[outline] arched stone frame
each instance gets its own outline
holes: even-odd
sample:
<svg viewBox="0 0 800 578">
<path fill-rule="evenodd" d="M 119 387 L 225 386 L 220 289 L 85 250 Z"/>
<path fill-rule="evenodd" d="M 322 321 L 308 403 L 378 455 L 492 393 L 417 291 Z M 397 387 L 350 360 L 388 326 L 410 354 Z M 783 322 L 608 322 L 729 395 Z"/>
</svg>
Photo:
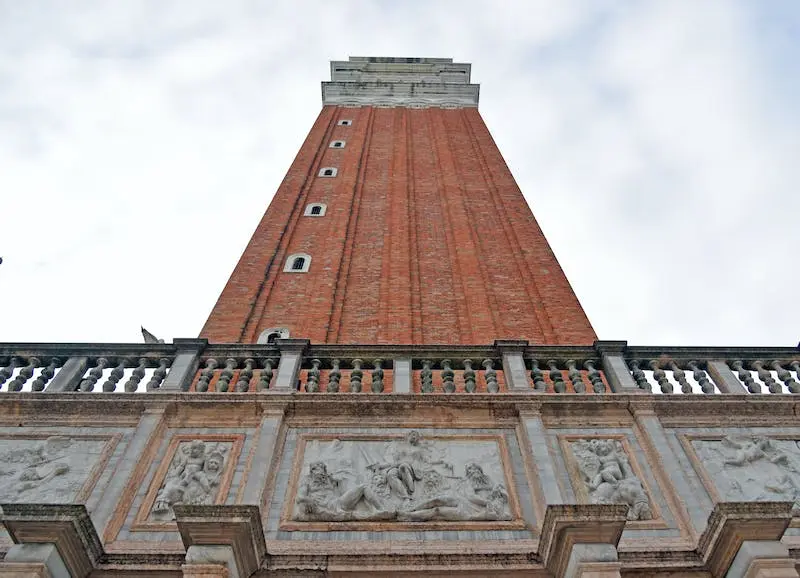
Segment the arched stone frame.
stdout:
<svg viewBox="0 0 800 578">
<path fill-rule="evenodd" d="M 325 215 L 327 207 L 326 203 L 312 203 L 305 206 L 304 216 L 321 217 Z M 318 212 L 313 211 L 317 207 Z"/>
<path fill-rule="evenodd" d="M 346 141 L 342 140 L 334 140 L 329 144 L 329 148 L 339 149 L 343 149 L 346 145 Z"/>
<path fill-rule="evenodd" d="M 260 333 L 256 344 L 268 344 L 274 342 L 275 339 L 284 339 L 290 337 L 290 332 L 288 328 L 284 327 L 272 327 L 264 330 Z"/>
<path fill-rule="evenodd" d="M 311 262 L 311 256 L 305 253 L 294 253 L 287 257 L 283 271 L 291 273 L 303 273 L 308 272 Z M 299 259 L 303 259 L 301 267 L 296 267 Z"/>
</svg>

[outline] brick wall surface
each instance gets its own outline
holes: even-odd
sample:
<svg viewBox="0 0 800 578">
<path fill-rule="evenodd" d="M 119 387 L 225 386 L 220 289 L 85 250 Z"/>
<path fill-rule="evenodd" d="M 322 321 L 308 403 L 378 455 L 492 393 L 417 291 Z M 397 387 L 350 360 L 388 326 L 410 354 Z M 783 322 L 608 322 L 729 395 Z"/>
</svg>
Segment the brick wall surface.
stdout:
<svg viewBox="0 0 800 578">
<path fill-rule="evenodd" d="M 200 335 L 214 342 L 254 342 L 265 327 L 288 326 L 292 337 L 305 337 L 315 342 L 348 343 L 481 344 L 504 338 L 522 338 L 541 344 L 589 344 L 597 337 L 493 140 L 477 109 L 347 108 L 327 105 L 321 112 L 210 315 Z M 302 251 L 313 257 L 309 273 L 283 273 L 286 256 Z M 320 218 L 302 216 L 306 205 L 315 202 L 327 203 L 327 214 Z M 339 168 L 336 178 L 318 178 L 318 169 L 329 166 Z M 329 149 L 331 140 L 346 140 L 344 149 Z M 353 126 L 337 126 L 339 119 L 353 119 Z"/>
</svg>

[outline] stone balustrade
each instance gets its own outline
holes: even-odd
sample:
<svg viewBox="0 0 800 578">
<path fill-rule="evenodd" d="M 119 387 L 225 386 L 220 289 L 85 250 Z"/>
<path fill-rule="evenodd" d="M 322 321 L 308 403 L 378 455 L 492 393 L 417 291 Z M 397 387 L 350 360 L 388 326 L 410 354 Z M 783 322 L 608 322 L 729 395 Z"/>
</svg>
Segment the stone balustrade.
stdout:
<svg viewBox="0 0 800 578">
<path fill-rule="evenodd" d="M 279 391 L 297 391 L 303 393 L 382 393 L 463 394 L 486 393 L 583 394 L 637 393 L 648 394 L 792 394 L 800 392 L 800 350 L 796 348 L 667 348 L 627 346 L 626 342 L 598 341 L 592 346 L 533 346 L 524 341 L 505 340 L 481 346 L 321 345 L 313 345 L 302 339 L 283 339 L 272 345 L 211 344 L 201 339 L 177 339 L 171 344 L 0 344 L 0 392 L 143 392 L 176 391 L 233 393 Z"/>
<path fill-rule="evenodd" d="M 798 348 L 654 348 L 607 341 L 579 347 L 546 347 L 512 339 L 476 346 L 315 345 L 301 339 L 283 339 L 269 345 L 211 344 L 197 338 L 166 344 L 0 344 L 0 554 L 0 575 L 145 576 L 299 575 L 310 568 L 331 575 L 374 571 L 397 576 L 469 571 L 474 575 L 587 576 L 661 575 L 687 577 L 771 575 L 793 577 L 800 558 L 800 423 L 797 418 Z"/>
</svg>

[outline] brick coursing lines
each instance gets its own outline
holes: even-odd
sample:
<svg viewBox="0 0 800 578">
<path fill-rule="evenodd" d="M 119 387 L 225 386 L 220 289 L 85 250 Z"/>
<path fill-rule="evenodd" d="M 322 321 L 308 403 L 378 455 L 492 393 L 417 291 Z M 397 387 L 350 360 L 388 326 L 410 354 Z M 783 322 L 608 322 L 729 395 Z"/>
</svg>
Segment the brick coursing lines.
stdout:
<svg viewBox="0 0 800 578">
<path fill-rule="evenodd" d="M 541 317 L 549 318 L 553 327 L 552 342 L 562 344 L 592 343 L 596 335 L 558 261 L 512 176 L 489 131 L 476 109 L 463 112 L 470 120 L 470 124 L 488 169 L 487 173 L 495 187 L 496 196 L 504 210 L 503 222 L 510 230 L 516 246 L 512 252 L 526 264 L 523 270 L 528 273 L 526 283 L 533 287 L 541 299 Z M 534 272 L 534 262 L 550 270 L 546 282 L 536 282 L 542 277 Z"/>
<path fill-rule="evenodd" d="M 338 152 L 336 164 L 341 168 L 336 179 L 320 179 L 319 183 L 328 183 L 325 194 L 320 200 L 325 200 L 329 206 L 329 211 L 320 225 L 325 225 L 324 235 L 314 239 L 314 250 L 318 257 L 316 266 L 309 276 L 308 283 L 312 288 L 309 301 L 299 306 L 296 314 L 298 321 L 294 334 L 320 342 L 325 341 L 331 326 L 337 286 L 335 276 L 341 267 L 347 245 L 346 226 L 352 216 L 352 205 L 358 181 L 357 163 L 364 152 L 364 143 L 368 136 L 369 124 L 368 120 L 369 112 L 362 109 L 345 109 L 337 106 L 336 118 L 353 117 L 354 125 L 338 128 L 340 136 L 345 137 L 348 142 L 348 147 Z"/>
<path fill-rule="evenodd" d="M 450 213 L 451 195 L 444 181 L 442 155 L 443 149 L 434 129 L 434 122 L 432 118 L 439 113 L 439 109 L 425 109 L 425 115 L 426 125 L 433 145 L 432 150 L 436 168 L 436 190 L 439 204 L 444 223 L 445 235 L 445 246 L 448 257 L 449 268 L 455 293 L 458 314 L 457 319 L 459 333 L 455 340 L 446 338 L 443 343 L 462 342 L 472 343 L 472 329 L 469 322 L 469 307 L 464 286 L 464 277 L 461 271 L 461 264 L 458 255 L 454 254 L 455 244 L 453 227 L 454 219 Z"/>
<path fill-rule="evenodd" d="M 245 334 L 245 320 L 251 316 L 258 298 L 262 293 L 270 270 L 276 257 L 278 244 L 290 226 L 289 218 L 293 207 L 299 202 L 295 192 L 297 188 L 295 184 L 299 179 L 301 187 L 309 177 L 306 162 L 312 165 L 319 149 L 312 143 L 319 143 L 325 116 L 329 111 L 323 108 L 282 182 L 272 202 L 263 216 L 203 328 L 200 335 L 214 342 L 230 342 L 243 341 Z"/>
<path fill-rule="evenodd" d="M 408 212 L 409 228 L 409 249 L 408 254 L 409 268 L 411 276 L 410 291 L 411 314 L 410 318 L 411 324 L 412 343 L 423 343 L 421 290 L 420 281 L 420 263 L 418 250 L 417 225 L 411 221 L 417 213 L 416 203 L 415 174 L 413 159 L 414 155 L 414 143 L 411 130 L 411 120 L 408 109 L 404 108 L 406 149 L 406 163 L 407 169 L 406 186 L 409 203 Z"/>
<path fill-rule="evenodd" d="M 459 111 L 448 111 L 447 114 L 442 114 L 446 137 L 454 166 L 454 173 L 458 182 L 459 198 L 462 211 L 462 227 L 468 231 L 471 243 L 473 258 L 466 261 L 471 267 L 471 274 L 465 283 L 470 289 L 470 297 L 482 303 L 478 310 L 484 316 L 487 309 L 489 313 L 488 318 L 469 319 L 473 330 L 473 342 L 478 343 L 491 341 L 498 336 L 504 334 L 502 321 L 494 289 L 486 265 L 492 262 L 492 257 L 498 253 L 486 248 L 486 241 L 494 238 L 494 230 L 486 230 L 482 236 L 476 228 L 480 225 L 479 212 L 469 209 L 482 201 L 482 195 L 470 194 L 465 177 L 468 168 L 463 157 L 465 147 L 458 142 L 465 136 L 464 125 Z M 479 280 L 474 273 L 474 268 L 479 272 Z"/>
<path fill-rule="evenodd" d="M 386 228 L 386 219 L 390 209 L 391 167 L 395 144 L 395 110 L 391 108 L 380 108 L 375 110 L 370 140 L 369 155 L 365 163 L 357 226 L 354 232 L 354 244 L 351 254 L 338 341 L 351 343 L 355 341 L 368 342 L 377 342 L 381 305 L 381 287 L 386 280 L 383 275 L 388 264 L 388 257 L 385 252 L 392 233 Z"/>
<path fill-rule="evenodd" d="M 331 305 L 330 323 L 325 342 L 339 342 L 339 335 L 341 328 L 348 283 L 350 266 L 358 224 L 361 200 L 364 187 L 364 178 L 370 153 L 370 147 L 376 110 L 370 106 L 366 124 L 366 133 L 356 169 L 356 178 L 346 231 L 344 252 L 340 261 L 334 287 L 334 299 Z"/>
<path fill-rule="evenodd" d="M 311 164 L 307 170 L 296 197 L 286 226 L 283 231 L 290 230 L 289 235 L 282 234 L 280 238 L 274 255 L 270 262 L 265 275 L 268 285 L 265 292 L 258 294 L 256 303 L 261 302 L 257 315 L 252 313 L 252 308 L 250 315 L 246 319 L 239 341 L 255 341 L 269 301 L 272 296 L 277 281 L 281 274 L 283 261 L 290 252 L 294 252 L 293 242 L 298 232 L 298 222 L 302 217 L 305 202 L 314 184 L 324 156 L 327 151 L 327 144 L 336 126 L 336 119 L 335 110 L 331 109 L 322 109 L 327 117 L 327 124 L 323 136 L 316 144 L 316 150 Z"/>
<path fill-rule="evenodd" d="M 432 152 L 434 146 L 430 138 L 427 120 L 428 110 L 410 109 L 408 113 L 411 128 L 414 176 L 412 185 L 415 202 L 414 218 L 416 245 L 414 257 L 417 261 L 419 310 L 421 343 L 449 343 L 453 339 L 452 335 L 458 313 L 454 295 L 453 280 L 442 223 L 439 190 L 436 186 L 437 171 Z"/>
<path fill-rule="evenodd" d="M 553 328 L 546 311 L 542 310 L 540 297 L 534 278 L 524 262 L 522 249 L 510 225 L 510 221 L 505 206 L 497 200 L 497 187 L 492 177 L 488 163 L 478 142 L 468 114 L 461 111 L 460 115 L 466 131 L 470 138 L 470 144 L 474 155 L 481 168 L 481 175 L 489 193 L 489 197 L 494 205 L 494 212 L 500 225 L 516 271 L 514 277 L 522 281 L 523 287 L 528 297 L 529 302 L 538 323 L 538 335 L 530 335 L 534 338 L 539 337 L 541 343 L 559 343 L 553 332 Z M 497 291 L 497 288 L 490 285 L 490 291 Z M 507 334 L 510 338 L 515 332 L 511 331 Z"/>
</svg>

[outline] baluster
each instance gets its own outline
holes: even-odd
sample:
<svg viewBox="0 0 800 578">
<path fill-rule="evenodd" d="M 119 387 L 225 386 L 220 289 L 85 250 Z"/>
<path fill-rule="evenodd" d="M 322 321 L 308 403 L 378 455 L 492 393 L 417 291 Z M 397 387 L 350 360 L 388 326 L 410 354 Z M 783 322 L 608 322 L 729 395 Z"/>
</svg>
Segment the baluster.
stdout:
<svg viewBox="0 0 800 578">
<path fill-rule="evenodd" d="M 551 359 L 547 361 L 548 368 L 550 368 L 549 375 L 553 383 L 555 393 L 563 393 L 566 391 L 566 387 L 561 370 L 558 368 L 556 360 Z"/>
<path fill-rule="evenodd" d="M 568 377 L 571 382 L 573 389 L 575 393 L 585 393 L 586 388 L 579 370 L 577 369 L 575 360 L 570 359 L 566 362 L 568 370 Z"/>
<path fill-rule="evenodd" d="M 148 363 L 148 358 L 143 357 L 138 360 L 138 365 L 133 371 L 130 378 L 124 383 L 124 391 L 129 392 L 134 392 L 138 390 L 139 385 L 145 374 Z"/>
<path fill-rule="evenodd" d="M 275 360 L 271 358 L 265 358 L 263 362 L 264 368 L 260 373 L 259 380 L 256 387 L 257 391 L 261 391 L 268 390 L 274 374 L 273 366 L 275 365 Z"/>
<path fill-rule="evenodd" d="M 653 375 L 659 385 L 661 392 L 665 394 L 671 394 L 675 392 L 672 384 L 668 379 L 665 372 L 661 367 L 658 361 L 654 359 L 649 362 L 649 365 L 653 372 Z"/>
<path fill-rule="evenodd" d="M 445 359 L 441 361 L 442 370 L 441 374 L 443 383 L 443 390 L 447 393 L 451 393 L 455 392 L 454 375 L 451 365 L 451 359 Z"/>
<path fill-rule="evenodd" d="M 159 358 L 159 365 L 155 370 L 145 387 L 146 391 L 151 391 L 159 389 L 167 374 L 167 369 L 170 363 L 170 359 L 166 358 Z"/>
<path fill-rule="evenodd" d="M 382 393 L 384 390 L 384 371 L 382 367 L 383 360 L 379 358 L 373 361 L 374 368 L 371 375 L 371 389 L 373 393 Z"/>
<path fill-rule="evenodd" d="M 353 367 L 351 371 L 350 378 L 350 391 L 356 393 L 360 393 L 362 389 L 362 384 L 363 372 L 361 369 L 361 364 L 364 362 L 360 359 L 353 359 L 351 363 Z"/>
<path fill-rule="evenodd" d="M 673 371 L 673 375 L 680 385 L 682 393 L 687 394 L 693 393 L 691 385 L 685 377 L 685 373 L 674 360 L 670 360 L 669 365 L 670 369 Z"/>
<path fill-rule="evenodd" d="M 320 367 L 321 361 L 317 358 L 311 360 L 312 368 L 307 371 L 307 378 L 305 386 L 305 391 L 308 393 L 316 393 L 320 391 L 319 385 L 320 379 Z"/>
<path fill-rule="evenodd" d="M 235 392 L 247 392 L 250 386 L 250 382 L 253 376 L 253 369 L 255 361 L 251 358 L 247 358 L 245 361 L 245 367 L 240 371 L 235 388 Z"/>
<path fill-rule="evenodd" d="M 429 360 L 422 360 L 423 369 L 421 371 L 421 393 L 433 393 L 434 390 L 433 385 L 432 372 L 431 368 L 432 362 Z"/>
<path fill-rule="evenodd" d="M 229 388 L 229 385 L 235 370 L 238 364 L 235 358 L 227 358 L 225 361 L 225 367 L 221 372 L 218 380 L 216 384 L 215 391 L 220 392 L 227 392 Z"/>
<path fill-rule="evenodd" d="M 735 370 L 739 379 L 744 383 L 746 388 L 750 393 L 754 393 L 756 394 L 761 393 L 761 388 L 759 384 L 755 382 L 749 370 L 745 369 L 742 360 L 735 360 L 730 363 L 731 368 Z"/>
<path fill-rule="evenodd" d="M 52 358 L 48 366 L 43 369 L 40 374 L 32 383 L 31 390 L 34 391 L 42 391 L 50 380 L 54 377 L 56 368 L 60 365 L 60 360 L 57 358 Z"/>
<path fill-rule="evenodd" d="M 95 385 L 102 376 L 104 370 L 108 364 L 108 360 L 102 357 L 97 359 L 95 367 L 89 371 L 88 377 L 82 380 L 79 386 L 79 390 L 85 392 L 89 392 L 93 391 Z"/>
<path fill-rule="evenodd" d="M 213 358 L 208 358 L 205 367 L 202 371 L 196 386 L 196 391 L 201 392 L 208 392 L 209 384 L 213 377 L 215 371 L 218 366 L 217 360 Z"/>
<path fill-rule="evenodd" d="M 789 364 L 795 372 L 797 377 L 797 380 L 800 381 L 800 360 L 792 360 Z M 0 383 L 2 383 L 1 380 Z"/>
<path fill-rule="evenodd" d="M 715 394 L 714 384 L 707 378 L 705 371 L 700 368 L 697 361 L 687 361 L 687 366 L 692 372 L 693 377 L 698 383 L 701 389 L 704 394 Z"/>
<path fill-rule="evenodd" d="M 111 371 L 107 380 L 102 385 L 102 392 L 111 392 L 115 391 L 119 381 L 123 378 L 127 363 L 123 357 Z"/>
<path fill-rule="evenodd" d="M 327 392 L 332 393 L 338 393 L 340 388 L 341 371 L 340 370 L 340 359 L 334 359 L 330 362 L 332 363 L 332 368 L 329 374 L 329 381 L 327 387 Z"/>
<path fill-rule="evenodd" d="M 538 360 L 534 359 L 533 358 L 532 363 L 531 375 L 534 385 L 534 391 L 545 392 L 547 388 L 546 383 L 544 379 L 544 375 L 538 364 Z"/>
<path fill-rule="evenodd" d="M 640 367 L 640 360 L 631 360 L 629 364 L 631 369 L 632 375 L 637 384 L 639 388 L 652 393 L 652 384 L 648 381 L 645 373 Z"/>
<path fill-rule="evenodd" d="M 24 385 L 32 376 L 36 367 L 40 366 L 40 360 L 35 357 L 30 357 L 26 365 L 20 371 L 16 377 L 9 384 L 8 391 L 20 391 Z"/>
<path fill-rule="evenodd" d="M 763 366 L 764 362 L 760 360 L 756 360 L 750 364 L 756 369 L 759 379 L 767 386 L 769 393 L 782 393 L 781 385 L 776 382 L 772 377 L 769 371 Z"/>
<path fill-rule="evenodd" d="M 791 393 L 800 393 L 800 384 L 793 377 L 790 372 L 783 367 L 779 361 L 775 360 L 771 365 L 773 369 L 777 372 L 778 378 L 782 381 Z"/>
<path fill-rule="evenodd" d="M 493 367 L 493 360 L 488 358 L 483 360 L 482 364 L 485 369 L 484 376 L 486 381 L 487 387 L 487 392 L 492 393 L 499 393 L 499 386 L 497 378 L 496 371 Z"/>
<path fill-rule="evenodd" d="M 477 390 L 476 381 L 476 374 L 472 366 L 472 359 L 465 359 L 463 362 L 465 368 L 463 374 L 465 385 L 465 391 L 468 393 L 473 393 Z"/>
<path fill-rule="evenodd" d="M 9 361 L 9 365 L 1 369 L 0 370 L 0 386 L 6 382 L 11 376 L 16 368 L 21 362 L 20 358 L 15 357 L 11 357 Z"/>
<path fill-rule="evenodd" d="M 593 392 L 596 394 L 601 394 L 605 393 L 605 386 L 600 373 L 596 368 L 596 360 L 589 359 L 584 362 L 584 367 L 587 371 L 587 375 L 592 385 Z"/>
</svg>

